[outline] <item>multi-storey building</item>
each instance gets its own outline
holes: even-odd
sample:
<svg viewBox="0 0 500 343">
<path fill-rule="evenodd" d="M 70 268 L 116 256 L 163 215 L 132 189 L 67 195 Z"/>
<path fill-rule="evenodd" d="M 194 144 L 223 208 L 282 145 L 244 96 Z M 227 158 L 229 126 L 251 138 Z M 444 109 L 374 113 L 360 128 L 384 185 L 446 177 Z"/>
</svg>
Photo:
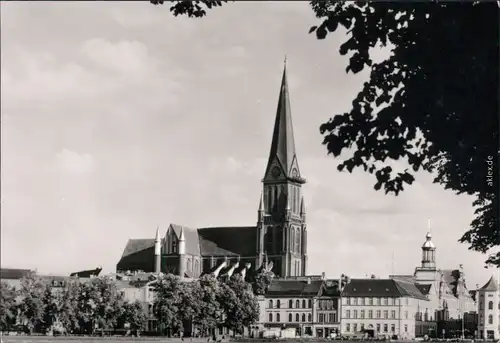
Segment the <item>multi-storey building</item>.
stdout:
<svg viewBox="0 0 500 343">
<path fill-rule="evenodd" d="M 413 283 L 390 279 L 352 279 L 345 287 L 342 293 L 342 304 L 341 335 L 346 336 L 395 336 L 406 339 L 417 337 L 419 328 L 416 324 L 424 318 L 420 318 L 420 309 L 427 306 L 428 300 Z"/>
<path fill-rule="evenodd" d="M 338 280 L 328 280 L 321 276 L 311 276 L 286 279 L 273 279 L 265 295 L 261 299 L 260 305 L 261 309 L 260 324 L 266 335 L 278 337 L 302 336 L 329 337 L 331 333 L 337 332 L 340 328 L 340 317 L 339 313 L 340 293 Z"/>
<path fill-rule="evenodd" d="M 496 340 L 500 338 L 500 294 L 498 285 L 493 275 L 488 282 L 482 287 L 477 290 L 476 295 L 478 302 L 478 311 L 479 317 L 478 330 L 479 338 L 484 339 L 494 339 Z"/>
</svg>

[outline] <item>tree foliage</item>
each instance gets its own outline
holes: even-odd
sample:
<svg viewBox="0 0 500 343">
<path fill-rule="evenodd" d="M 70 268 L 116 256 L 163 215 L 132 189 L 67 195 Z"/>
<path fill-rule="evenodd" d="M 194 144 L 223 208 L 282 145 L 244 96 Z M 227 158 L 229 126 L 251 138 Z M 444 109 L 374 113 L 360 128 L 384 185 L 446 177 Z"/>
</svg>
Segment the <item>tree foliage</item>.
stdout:
<svg viewBox="0 0 500 343">
<path fill-rule="evenodd" d="M 140 330 L 146 325 L 148 319 L 145 310 L 143 306 L 138 300 L 134 302 L 126 302 L 121 306 L 121 310 L 118 319 L 119 326 L 123 326 L 128 323 L 131 329 L 135 331 Z"/>
<path fill-rule="evenodd" d="M 21 322 L 25 325 L 27 331 L 31 333 L 35 330 L 39 330 L 42 326 L 44 315 L 44 303 L 43 301 L 46 288 L 42 279 L 34 273 L 31 273 L 20 280 L 21 286 L 19 292 L 21 299 L 19 306 L 19 310 Z"/>
<path fill-rule="evenodd" d="M 206 10 L 222 6 L 222 4 L 228 1 L 205 0 L 199 1 L 195 1 L 181 0 L 179 1 L 170 1 L 171 5 L 170 10 L 175 16 L 186 15 L 191 18 L 198 18 L 202 17 L 206 15 Z M 165 0 L 151 0 L 151 3 L 155 5 L 160 5 L 164 4 Z"/>
<path fill-rule="evenodd" d="M 447 2 L 441 1 L 403 2 L 327 1 L 313 0 L 310 5 L 322 23 L 311 28 L 319 40 L 343 27 L 347 32 L 347 38 L 340 48 L 340 55 L 350 55 L 346 72 L 358 73 L 366 68 L 370 69 L 370 77 L 353 101 L 350 112 L 337 114 L 320 128 L 328 152 L 335 156 L 346 153 L 350 156 L 337 166 L 340 171 L 345 169 L 350 172 L 360 167 L 377 177 L 374 189 L 397 195 L 405 186 L 413 184 L 415 172 L 422 170 L 435 173 L 435 182 L 460 194 L 474 195 L 475 217 L 470 226 L 460 240 L 470 244 L 470 249 L 486 253 L 500 244 L 500 232 L 498 220 L 498 142 L 499 10 L 496 2 Z M 390 48 L 391 55 L 382 62 L 373 62 L 373 48 L 379 46 Z M 394 171 L 388 161 L 404 159 L 413 170 Z M 490 254 L 487 263 L 500 265 L 500 253 Z"/>
<path fill-rule="evenodd" d="M 220 293 L 220 301 L 224 315 L 224 326 L 232 330 L 237 333 L 242 333 L 244 328 L 248 327 L 257 321 L 259 316 L 259 305 L 253 292 L 251 285 L 246 282 L 238 275 L 234 275 L 227 281 L 221 284 Z"/>
<path fill-rule="evenodd" d="M 183 328 L 183 319 L 181 313 L 183 300 L 181 295 L 185 293 L 183 289 L 185 286 L 179 277 L 168 273 L 167 275 L 160 277 L 153 287 L 155 294 L 155 299 L 153 307 L 154 314 L 157 319 L 160 326 L 173 333 L 180 332 Z"/>
<path fill-rule="evenodd" d="M 13 287 L 6 283 L 2 281 L 0 284 L 0 331 L 8 331 L 12 328 L 15 323 L 17 312 L 16 300 L 17 292 Z"/>
</svg>

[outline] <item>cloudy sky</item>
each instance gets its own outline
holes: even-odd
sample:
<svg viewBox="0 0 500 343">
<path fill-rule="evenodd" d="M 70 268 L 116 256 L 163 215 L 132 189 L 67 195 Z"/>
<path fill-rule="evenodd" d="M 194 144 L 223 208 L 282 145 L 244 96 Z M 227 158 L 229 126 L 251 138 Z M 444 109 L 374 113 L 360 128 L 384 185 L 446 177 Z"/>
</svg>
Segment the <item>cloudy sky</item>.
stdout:
<svg viewBox="0 0 500 343">
<path fill-rule="evenodd" d="M 112 272 L 129 238 L 153 238 L 158 224 L 164 231 L 170 223 L 197 226 L 251 225 L 256 222 L 259 194 L 271 137 L 284 58 L 287 53 L 292 112 L 299 163 L 303 174 L 309 181 L 304 190 L 308 214 L 309 271 L 335 277 L 344 272 L 359 277 L 373 273 L 382 277 L 392 272 L 411 273 L 420 262 L 420 248 L 427 230 L 427 218 L 431 216 L 439 268 L 454 268 L 463 263 L 470 288 L 486 281 L 493 271 L 482 268 L 485 257 L 456 242 L 472 218 L 471 198 L 456 195 L 431 183 L 432 175 L 419 174 L 416 183 L 397 198 L 373 190 L 374 178 L 360 171 L 352 174 L 336 172 L 337 160 L 327 156 L 318 127 L 333 114 L 346 110 L 368 74 L 345 74 L 347 58 L 339 56 L 337 49 L 346 36 L 341 32 L 321 42 L 307 31 L 317 21 L 307 3 L 233 3 L 212 11 L 203 19 L 174 18 L 165 6 L 156 7 L 148 3 L 61 2 L 17 3 L 3 2 L 1 12 L 2 198 L 1 263 L 3 267 L 35 268 L 44 273 L 63 274 L 100 265 Z"/>
</svg>

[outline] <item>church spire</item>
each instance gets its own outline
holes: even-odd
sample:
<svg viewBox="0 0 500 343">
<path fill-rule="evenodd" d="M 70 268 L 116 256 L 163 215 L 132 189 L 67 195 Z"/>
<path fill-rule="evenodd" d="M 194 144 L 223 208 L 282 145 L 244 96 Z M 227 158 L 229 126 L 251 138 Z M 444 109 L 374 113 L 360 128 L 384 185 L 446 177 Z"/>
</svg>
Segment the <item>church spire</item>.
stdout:
<svg viewBox="0 0 500 343">
<path fill-rule="evenodd" d="M 268 175 L 271 168 L 275 170 L 276 161 L 278 165 L 281 173 L 287 178 L 291 178 L 301 180 L 297 161 L 294 138 L 291 114 L 289 92 L 288 88 L 286 62 L 286 56 L 284 66 L 276 115 L 270 153 L 268 163 L 266 170 L 266 175 Z M 278 175 L 277 171 L 271 171 L 272 174 Z"/>
</svg>

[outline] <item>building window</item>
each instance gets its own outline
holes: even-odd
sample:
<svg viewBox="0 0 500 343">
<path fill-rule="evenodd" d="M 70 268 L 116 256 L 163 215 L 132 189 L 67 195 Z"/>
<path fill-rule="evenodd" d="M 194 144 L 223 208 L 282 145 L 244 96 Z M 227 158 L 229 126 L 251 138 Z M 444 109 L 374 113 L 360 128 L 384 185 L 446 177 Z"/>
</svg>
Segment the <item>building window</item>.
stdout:
<svg viewBox="0 0 500 343">
<path fill-rule="evenodd" d="M 394 299 L 392 298 L 388 298 L 388 305 L 393 305 L 394 303 Z"/>
<path fill-rule="evenodd" d="M 359 305 L 364 305 L 364 298 L 359 298 Z"/>
<path fill-rule="evenodd" d="M 356 319 L 357 319 L 358 315 L 357 310 L 354 310 L 353 313 L 353 318 Z"/>
<path fill-rule="evenodd" d="M 396 312 L 397 311 L 393 310 L 391 312 L 391 318 L 394 319 L 396 318 Z"/>
<path fill-rule="evenodd" d="M 355 322 L 353 325 L 353 332 L 357 333 L 355 332 L 357 332 L 357 325 Z"/>
<path fill-rule="evenodd" d="M 376 312 L 376 317 L 377 319 L 381 317 L 381 312 L 382 311 L 378 310 Z"/>
<path fill-rule="evenodd" d="M 302 314 L 302 322 L 305 322 L 306 320 L 306 315 L 304 314 Z"/>
<path fill-rule="evenodd" d="M 350 310 L 346 310 L 346 318 L 349 319 L 350 317 L 351 311 Z"/>
<path fill-rule="evenodd" d="M 289 300 L 289 307 L 288 305 L 289 308 L 293 308 L 293 301 L 291 300 Z"/>
<path fill-rule="evenodd" d="M 280 322 L 280 313 L 276 313 L 276 322 Z"/>
<path fill-rule="evenodd" d="M 302 308 L 306 308 L 306 300 L 302 300 Z"/>
<path fill-rule="evenodd" d="M 488 324 L 491 324 L 489 325 L 493 324 L 493 315 L 489 315 L 488 318 Z"/>
<path fill-rule="evenodd" d="M 292 313 L 289 313 L 289 316 L 288 321 L 291 322 L 293 321 L 293 317 Z"/>
<path fill-rule="evenodd" d="M 408 305 L 409 303 L 409 298 L 405 298 L 405 304 Z"/>
<path fill-rule="evenodd" d="M 300 301 L 298 300 L 296 300 L 295 304 L 296 308 L 300 308 Z"/>
<path fill-rule="evenodd" d="M 273 314 L 271 313 L 269 313 L 269 322 L 272 322 L 273 320 Z"/>
<path fill-rule="evenodd" d="M 371 319 L 373 318 L 373 310 L 369 310 L 368 313 L 368 318 Z"/>
<path fill-rule="evenodd" d="M 388 332 L 388 324 L 384 324 L 383 329 L 385 330 L 382 332 L 386 332 L 384 333 Z"/>
<path fill-rule="evenodd" d="M 357 301 L 359 299 L 355 298 L 352 298 L 353 303 L 351 304 L 353 305 L 357 305 L 358 304 Z"/>
<path fill-rule="evenodd" d="M 363 319 L 365 318 L 365 310 L 360 310 L 360 318 Z"/>
<path fill-rule="evenodd" d="M 350 332 L 350 323 L 347 323 L 345 328 L 346 332 Z"/>
<path fill-rule="evenodd" d="M 298 322 L 300 321 L 300 315 L 297 313 L 295 316 L 295 321 Z"/>
<path fill-rule="evenodd" d="M 269 300 L 269 308 L 273 308 L 273 300 Z"/>
<path fill-rule="evenodd" d="M 364 332 L 364 323 L 361 323 L 360 326 L 360 331 L 363 332 Z"/>
<path fill-rule="evenodd" d="M 493 302 L 491 301 L 489 301 L 488 305 L 488 309 L 491 310 L 493 310 Z"/>
<path fill-rule="evenodd" d="M 408 332 L 408 326 L 406 323 L 404 326 L 404 332 Z"/>
<path fill-rule="evenodd" d="M 309 312 L 308 317 L 308 322 L 312 322 L 312 316 Z"/>
<path fill-rule="evenodd" d="M 308 308 L 312 308 L 312 300 L 308 300 Z"/>
<path fill-rule="evenodd" d="M 404 313 L 405 319 L 408 319 L 408 311 L 405 311 Z"/>
<path fill-rule="evenodd" d="M 384 310 L 384 319 L 388 319 L 388 310 Z"/>
<path fill-rule="evenodd" d="M 380 325 L 378 322 L 376 325 L 376 332 L 380 332 Z"/>
<path fill-rule="evenodd" d="M 376 305 L 380 305 L 380 298 L 374 298 L 374 304 Z"/>
<path fill-rule="evenodd" d="M 383 305 L 387 305 L 388 303 L 388 299 L 386 298 L 382 298 L 383 303 L 381 304 Z"/>
<path fill-rule="evenodd" d="M 349 305 L 351 304 L 351 298 L 347 297 L 349 298 L 346 298 L 346 304 Z"/>
<path fill-rule="evenodd" d="M 371 305 L 369 306 L 373 305 L 373 299 L 372 298 L 368 298 L 368 305 Z"/>
<path fill-rule="evenodd" d="M 277 300 L 276 304 L 276 308 L 278 308 L 279 309 L 281 305 L 281 304 L 280 300 Z"/>
<path fill-rule="evenodd" d="M 334 313 L 329 313 L 329 321 L 330 323 L 334 323 L 335 322 Z"/>
<path fill-rule="evenodd" d="M 395 324 L 391 324 L 391 332 L 394 333 L 395 331 Z"/>
</svg>

